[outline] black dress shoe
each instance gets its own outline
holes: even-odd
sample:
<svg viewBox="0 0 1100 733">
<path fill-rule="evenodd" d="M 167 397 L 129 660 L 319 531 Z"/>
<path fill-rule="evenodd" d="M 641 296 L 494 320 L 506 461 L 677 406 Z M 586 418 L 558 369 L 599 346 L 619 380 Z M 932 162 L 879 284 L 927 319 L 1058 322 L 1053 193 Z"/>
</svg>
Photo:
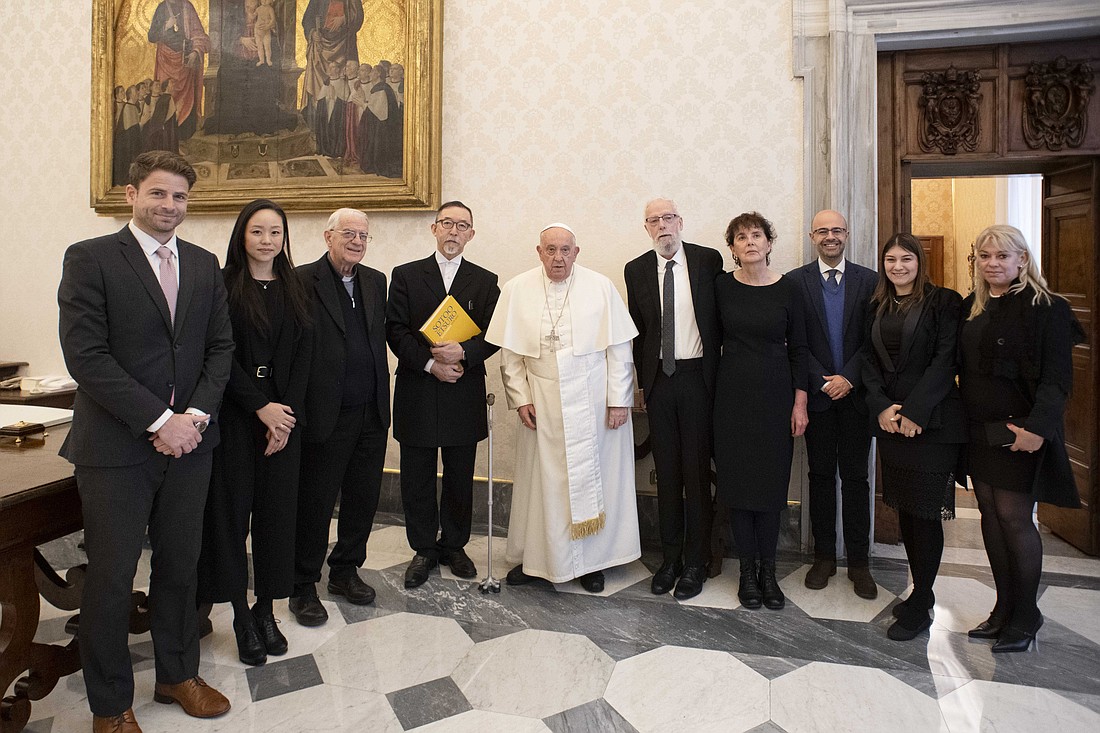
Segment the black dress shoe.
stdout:
<svg viewBox="0 0 1100 733">
<path fill-rule="evenodd" d="M 420 554 L 416 554 L 406 569 L 404 576 L 404 586 L 409 589 L 418 587 L 427 581 L 431 570 L 438 564 L 437 560 Z"/>
<path fill-rule="evenodd" d="M 997 618 L 992 615 L 987 620 L 982 622 L 976 627 L 967 632 L 968 637 L 974 639 L 999 639 L 1006 623 L 1005 620 Z"/>
<path fill-rule="evenodd" d="M 260 636 L 268 655 L 280 656 L 286 653 L 288 649 L 288 641 L 278 628 L 278 621 L 273 614 L 257 614 L 253 608 L 253 613 Z"/>
<path fill-rule="evenodd" d="M 267 658 L 266 649 L 255 620 L 250 611 L 233 620 L 233 624 L 238 650 L 238 655 L 241 662 L 247 665 L 256 666 L 264 664 Z"/>
<path fill-rule="evenodd" d="M 932 609 L 935 604 L 935 597 L 933 593 L 929 592 L 928 596 L 923 596 L 913 593 L 907 598 L 894 606 L 891 610 L 892 614 L 895 618 L 899 618 L 911 608 L 914 609 L 927 611 Z"/>
<path fill-rule="evenodd" d="M 374 601 L 376 594 L 374 589 L 359 578 L 356 573 L 345 577 L 330 578 L 327 585 L 328 593 L 343 597 L 349 602 L 355 605 L 367 605 Z"/>
<path fill-rule="evenodd" d="M 468 579 L 475 578 L 478 573 L 475 565 L 462 548 L 454 550 L 446 550 L 442 552 L 439 560 L 439 564 L 449 566 L 453 574 L 460 578 Z"/>
<path fill-rule="evenodd" d="M 309 594 L 289 598 L 289 609 L 299 624 L 308 627 L 320 626 L 328 621 L 328 613 L 315 594 Z"/>
<path fill-rule="evenodd" d="M 996 653 L 1025 652 L 1029 649 L 1044 621 L 1041 614 L 1032 628 L 1025 630 L 1012 626 L 1004 627 L 997 641 L 992 645 L 991 652 Z"/>
<path fill-rule="evenodd" d="M 914 608 L 909 608 L 887 629 L 887 637 L 896 641 L 908 641 L 914 639 L 922 632 L 931 626 L 932 620 L 927 611 Z"/>
<path fill-rule="evenodd" d="M 594 571 L 580 576 L 579 580 L 582 587 L 589 593 L 599 593 L 603 591 L 605 587 L 605 577 L 602 571 Z"/>
<path fill-rule="evenodd" d="M 522 585 L 530 583 L 538 579 L 537 577 L 526 574 L 523 570 L 523 565 L 519 564 L 511 569 L 507 574 L 505 579 L 508 585 Z"/>
<path fill-rule="evenodd" d="M 662 595 L 672 590 L 683 569 L 682 563 L 679 560 L 675 561 L 670 561 L 666 560 L 654 575 L 651 582 L 651 592 L 656 595 Z"/>
<path fill-rule="evenodd" d="M 675 599 L 682 600 L 689 599 L 697 595 L 701 592 L 703 585 L 707 578 L 707 570 L 705 566 L 687 566 L 683 571 L 676 586 L 673 595 Z"/>
</svg>

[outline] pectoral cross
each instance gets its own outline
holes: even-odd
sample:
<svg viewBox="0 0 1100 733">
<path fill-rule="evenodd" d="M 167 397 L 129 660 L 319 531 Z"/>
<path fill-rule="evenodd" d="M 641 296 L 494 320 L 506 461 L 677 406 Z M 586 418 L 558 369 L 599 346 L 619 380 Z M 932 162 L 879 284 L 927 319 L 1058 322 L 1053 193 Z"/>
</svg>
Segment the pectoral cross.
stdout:
<svg viewBox="0 0 1100 733">
<path fill-rule="evenodd" d="M 549 347 L 552 352 L 556 352 L 560 345 L 560 336 L 556 333 L 556 327 L 551 330 L 549 335 L 549 339 L 550 343 Z"/>
</svg>

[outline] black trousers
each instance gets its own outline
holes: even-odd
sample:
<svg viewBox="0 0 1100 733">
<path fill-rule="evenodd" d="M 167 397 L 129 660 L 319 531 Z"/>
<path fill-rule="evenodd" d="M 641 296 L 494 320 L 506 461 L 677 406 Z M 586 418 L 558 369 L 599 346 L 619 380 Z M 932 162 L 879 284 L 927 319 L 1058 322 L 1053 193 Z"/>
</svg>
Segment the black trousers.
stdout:
<svg viewBox="0 0 1100 733">
<path fill-rule="evenodd" d="M 870 433 L 866 413 L 856 409 L 853 397 L 849 396 L 835 402 L 825 411 L 810 413 L 808 426 L 805 434 L 809 467 L 809 490 L 810 514 L 816 557 L 836 557 L 836 473 L 839 468 L 841 483 L 843 534 L 849 565 L 866 566 L 868 562 L 870 526 L 870 491 L 867 466 L 870 444 Z"/>
<path fill-rule="evenodd" d="M 401 493 L 409 544 L 416 553 L 438 561 L 441 551 L 462 549 L 470 539 L 472 508 L 473 476 L 477 444 L 440 447 L 442 448 L 413 446 L 402 443 L 400 449 Z M 443 472 L 438 504 L 436 497 L 437 456 L 442 453 Z"/>
<path fill-rule="evenodd" d="M 174 685 L 198 675 L 199 643 L 195 598 L 204 508 L 209 482 L 212 453 L 187 454 L 178 459 L 158 454 L 141 465 L 117 467 L 75 466 L 84 522 L 84 540 L 88 561 L 78 631 L 80 654 L 91 713 L 104 717 L 117 716 L 133 705 L 134 685 L 128 638 L 131 592 L 147 530 L 152 549 L 149 595 L 151 630 L 155 656 L 156 681 Z"/>
<path fill-rule="evenodd" d="M 341 410 L 332 434 L 323 442 L 303 442 L 302 448 L 295 544 L 295 595 L 310 592 L 310 587 L 319 581 L 328 545 L 329 528 L 338 495 L 341 507 L 337 530 L 337 543 L 329 555 L 330 578 L 340 578 L 352 575 L 365 562 L 366 546 L 378 505 L 388 430 L 381 423 L 374 407 Z"/>
<path fill-rule="evenodd" d="M 706 387 L 700 359 L 678 361 L 676 370 L 670 378 L 660 368 L 646 401 L 657 486 L 659 527 L 664 561 L 674 562 L 682 557 L 686 566 L 702 566 L 709 560 L 713 505 L 711 490 L 712 421 L 713 397 Z"/>
</svg>

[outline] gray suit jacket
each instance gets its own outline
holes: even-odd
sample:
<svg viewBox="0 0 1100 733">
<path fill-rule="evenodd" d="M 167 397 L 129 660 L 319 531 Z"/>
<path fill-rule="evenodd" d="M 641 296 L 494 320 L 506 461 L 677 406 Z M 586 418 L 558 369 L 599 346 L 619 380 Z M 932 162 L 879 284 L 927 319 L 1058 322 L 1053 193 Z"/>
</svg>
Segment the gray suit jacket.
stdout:
<svg viewBox="0 0 1100 733">
<path fill-rule="evenodd" d="M 60 341 L 67 368 L 78 384 L 72 427 L 59 453 L 73 464 L 91 466 L 123 466 L 141 463 L 156 454 L 146 430 L 167 408 L 179 413 L 192 406 L 215 417 L 196 451 L 209 452 L 219 441 L 216 415 L 229 374 L 234 347 L 224 285 L 216 256 L 188 242 L 178 240 L 180 279 L 174 326 L 161 287 L 141 248 L 127 226 L 117 233 L 73 244 L 65 253 L 63 274 L 58 293 Z M 174 389 L 174 406 L 168 406 Z"/>
</svg>

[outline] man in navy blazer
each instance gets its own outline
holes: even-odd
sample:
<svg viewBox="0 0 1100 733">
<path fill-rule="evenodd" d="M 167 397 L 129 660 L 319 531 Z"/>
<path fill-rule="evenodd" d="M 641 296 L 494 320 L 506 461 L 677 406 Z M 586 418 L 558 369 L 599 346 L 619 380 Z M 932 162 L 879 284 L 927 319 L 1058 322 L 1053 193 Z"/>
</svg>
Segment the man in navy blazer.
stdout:
<svg viewBox="0 0 1100 733">
<path fill-rule="evenodd" d="M 387 306 L 387 334 L 389 345 L 398 360 L 393 408 L 394 437 L 400 444 L 401 491 L 408 542 L 416 553 L 403 578 L 406 589 L 421 586 L 437 563 L 447 565 L 458 578 L 475 578 L 477 568 L 463 549 L 471 535 L 473 476 L 477 445 L 488 433 L 486 410 L 485 361 L 499 349 L 483 339 L 500 294 L 496 275 L 464 258 L 464 249 L 474 235 L 472 211 L 460 201 L 449 201 L 440 207 L 431 228 L 437 250 L 429 257 L 394 268 Z M 433 347 L 419 330 L 449 294 L 483 332 L 464 341 L 446 340 Z M 443 469 L 441 492 L 437 503 L 437 460 L 441 454 Z"/>
<path fill-rule="evenodd" d="M 624 270 L 630 314 L 640 334 L 633 341 L 634 360 L 648 415 L 658 494 L 658 518 L 664 560 L 650 583 L 652 593 L 665 594 L 675 585 L 674 596 L 682 600 L 698 595 L 707 576 L 712 518 L 711 476 L 712 442 L 711 420 L 717 366 L 721 342 L 714 297 L 714 280 L 722 271 L 721 253 L 713 249 L 682 241 L 683 222 L 673 201 L 658 197 L 644 207 L 644 226 L 653 242 L 653 249 L 628 262 Z M 663 352 L 665 296 L 672 313 L 671 354 Z M 671 293 L 665 285 L 672 282 Z"/>
<path fill-rule="evenodd" d="M 843 533 L 848 563 L 848 575 L 858 596 L 876 598 L 877 588 L 868 568 L 870 525 L 870 490 L 868 481 L 869 429 L 861 382 L 860 350 L 865 330 L 866 309 L 878 279 L 874 271 L 846 260 L 843 255 L 848 238 L 846 218 L 836 211 L 822 210 L 814 216 L 809 235 L 819 258 L 788 273 L 799 285 L 804 298 L 810 358 L 808 387 L 810 420 L 806 435 L 809 470 L 809 505 L 816 557 L 804 583 L 810 589 L 823 589 L 836 571 L 836 476 L 838 467 L 841 479 Z"/>
<path fill-rule="evenodd" d="M 379 498 L 390 417 L 388 364 L 385 337 L 386 277 L 379 271 L 360 264 L 372 239 L 365 212 L 344 208 L 332 213 L 323 232 L 328 251 L 316 261 L 296 268 L 312 302 L 314 344 L 306 395 L 295 542 L 295 579 L 289 608 L 301 626 L 323 625 L 329 617 L 316 592 L 327 553 L 329 566 L 328 591 L 358 606 L 372 603 L 376 591 L 358 577 L 358 569 L 365 561 L 367 544 Z M 328 553 L 329 529 L 337 496 L 341 505 L 335 547 Z"/>
<path fill-rule="evenodd" d="M 199 636 L 195 599 L 203 515 L 214 449 L 219 438 L 216 414 L 229 376 L 234 345 L 221 270 L 214 255 L 175 236 L 184 216 L 196 171 L 178 154 L 154 150 L 140 155 L 130 167 L 126 196 L 134 211 L 131 221 L 117 233 L 73 244 L 66 252 L 58 295 L 60 342 L 68 370 L 78 384 L 72 426 L 59 453 L 74 464 L 82 508 L 88 565 L 78 631 L 82 667 L 95 731 L 140 731 L 132 710 L 134 686 L 128 638 L 132 585 L 146 532 L 151 543 L 150 614 L 156 672 L 154 700 L 164 703 L 178 702 L 190 716 L 213 717 L 228 711 L 230 701 L 198 678 Z"/>
</svg>

